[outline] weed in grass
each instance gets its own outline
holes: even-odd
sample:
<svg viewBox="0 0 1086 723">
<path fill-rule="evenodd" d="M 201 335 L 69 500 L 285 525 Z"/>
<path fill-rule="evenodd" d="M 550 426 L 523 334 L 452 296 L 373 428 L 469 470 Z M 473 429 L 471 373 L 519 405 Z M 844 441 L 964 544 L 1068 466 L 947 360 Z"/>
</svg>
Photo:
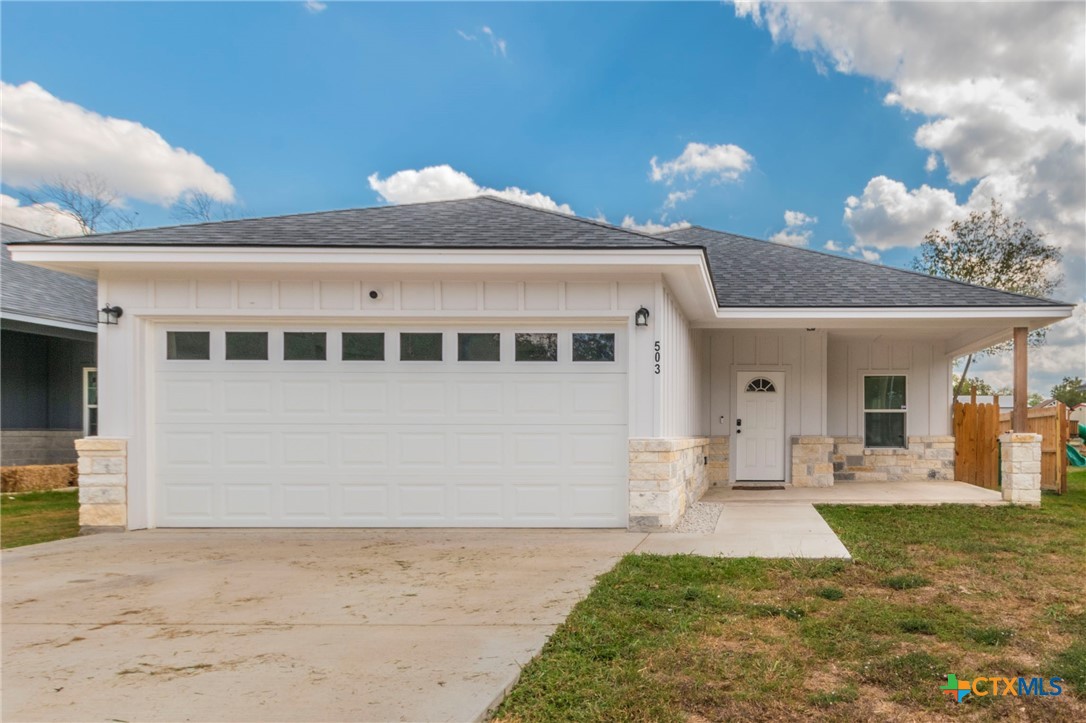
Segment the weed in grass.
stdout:
<svg viewBox="0 0 1086 723">
<path fill-rule="evenodd" d="M 900 630 L 905 633 L 928 635 L 935 635 L 936 631 L 934 626 L 930 620 L 924 618 L 912 617 L 908 617 L 899 621 L 898 625 Z"/>
<path fill-rule="evenodd" d="M 916 574 L 902 574 L 883 579 L 883 585 L 892 589 L 901 591 L 930 586 L 932 581 L 927 578 Z"/>
<path fill-rule="evenodd" d="M 980 644 L 995 647 L 1001 646 L 1008 642 L 1015 634 L 1013 630 L 995 627 L 984 627 L 982 628 L 973 628 L 967 631 L 968 638 Z"/>
<path fill-rule="evenodd" d="M 815 593 L 818 597 L 828 600 L 833 601 L 841 600 L 844 596 L 844 592 L 840 588 L 834 587 L 823 587 L 816 590 Z"/>
<path fill-rule="evenodd" d="M 751 605 L 751 614 L 760 617 L 770 617 L 779 616 L 796 621 L 803 619 L 806 615 L 806 611 L 800 608 L 794 607 L 784 607 L 776 605 L 762 604 Z"/>
<path fill-rule="evenodd" d="M 904 654 L 865 663 L 860 667 L 859 674 L 864 681 L 874 684 L 895 689 L 913 686 L 928 681 L 940 680 L 948 666 L 943 660 L 923 651 L 915 651 Z"/>
<path fill-rule="evenodd" d="M 856 702 L 859 698 L 859 690 L 853 685 L 849 684 L 838 688 L 811 694 L 808 697 L 809 703 L 817 707 L 829 707 L 839 704 Z"/>
</svg>

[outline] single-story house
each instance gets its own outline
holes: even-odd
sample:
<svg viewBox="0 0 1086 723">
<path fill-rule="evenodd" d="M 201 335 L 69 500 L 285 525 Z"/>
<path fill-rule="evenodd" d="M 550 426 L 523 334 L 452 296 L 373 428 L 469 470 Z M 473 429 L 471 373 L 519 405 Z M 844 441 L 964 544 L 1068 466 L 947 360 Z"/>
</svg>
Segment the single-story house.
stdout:
<svg viewBox="0 0 1086 723">
<path fill-rule="evenodd" d="M 0 465 L 55 464 L 76 462 L 75 439 L 97 434 L 96 343 L 97 294 L 95 281 L 12 261 L 6 243 L 47 241 L 49 237 L 0 222 L 0 410 Z"/>
<path fill-rule="evenodd" d="M 98 279 L 99 305 L 116 307 L 113 323 L 99 328 L 100 437 L 81 441 L 81 524 L 122 527 L 420 526 L 669 528 L 708 485 L 769 481 L 794 485 L 828 485 L 854 479 L 952 479 L 951 359 L 1070 316 L 1071 306 L 697 227 L 655 236 L 488 197 L 471 199 L 230 221 L 20 243 L 12 249 L 17 260 Z"/>
</svg>

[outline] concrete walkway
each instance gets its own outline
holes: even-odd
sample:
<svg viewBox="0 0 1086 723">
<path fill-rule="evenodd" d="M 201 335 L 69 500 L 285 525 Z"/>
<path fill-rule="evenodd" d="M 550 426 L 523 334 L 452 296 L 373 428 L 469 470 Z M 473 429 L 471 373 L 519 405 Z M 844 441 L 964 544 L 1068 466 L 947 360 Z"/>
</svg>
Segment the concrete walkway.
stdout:
<svg viewBox="0 0 1086 723">
<path fill-rule="evenodd" d="M 778 558 L 836 558 L 851 559 L 848 550 L 810 503 L 736 503 L 725 504 L 713 533 L 654 533 L 638 546 L 634 552 L 660 554 L 692 554 L 706 556 Z"/>
<path fill-rule="evenodd" d="M 954 481 L 910 481 L 906 482 L 842 482 L 827 488 L 799 488 L 793 487 L 757 489 L 712 488 L 702 498 L 702 502 L 724 505 L 717 525 L 712 533 L 653 533 L 637 547 L 636 552 L 663 554 L 693 554 L 707 556 L 781 558 L 851 558 L 848 550 L 816 510 L 814 504 L 891 505 L 897 504 L 930 505 L 949 504 L 1004 505 L 1000 492 Z"/>
<path fill-rule="evenodd" d="M 1000 505 L 1004 503 L 1000 492 L 957 481 L 924 481 L 898 482 L 840 482 L 831 487 L 821 488 L 807 488 L 787 487 L 783 489 L 741 490 L 720 487 L 710 489 L 701 500 L 708 502 L 735 503 L 739 502 L 770 503 L 803 503 L 826 504 L 875 505 L 908 504 L 913 505 L 965 504 L 974 505 Z"/>
</svg>

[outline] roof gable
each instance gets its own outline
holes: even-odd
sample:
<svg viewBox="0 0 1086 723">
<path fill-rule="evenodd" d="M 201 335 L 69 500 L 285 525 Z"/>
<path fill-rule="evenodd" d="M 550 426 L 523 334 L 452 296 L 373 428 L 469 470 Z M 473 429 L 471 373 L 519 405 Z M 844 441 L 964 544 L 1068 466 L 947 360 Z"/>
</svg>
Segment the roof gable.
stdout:
<svg viewBox="0 0 1086 723">
<path fill-rule="evenodd" d="M 674 242 L 706 249 L 719 307 L 941 307 L 1062 305 L 1058 302 L 1016 294 L 806 249 L 802 249 L 696 226 L 660 235 Z"/>
</svg>

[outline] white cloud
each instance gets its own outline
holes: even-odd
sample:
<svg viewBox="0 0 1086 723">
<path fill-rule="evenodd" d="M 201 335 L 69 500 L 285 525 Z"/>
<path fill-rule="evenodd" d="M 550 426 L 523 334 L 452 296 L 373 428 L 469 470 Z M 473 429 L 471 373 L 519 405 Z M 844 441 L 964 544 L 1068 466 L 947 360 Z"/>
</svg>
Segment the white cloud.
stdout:
<svg viewBox="0 0 1086 723">
<path fill-rule="evenodd" d="M 804 247 L 808 245 L 813 231 L 809 226 L 816 224 L 818 219 L 800 211 L 786 210 L 784 214 L 785 228 L 772 235 L 769 240 L 773 242 L 793 246 Z"/>
<path fill-rule="evenodd" d="M 307 0 L 304 4 L 305 9 L 311 13 L 315 14 L 320 13 L 327 9 L 327 4 L 318 0 Z"/>
<path fill-rule="evenodd" d="M 1086 252 L 1081 240 L 1086 217 L 1086 34 L 1086 5 L 1079 3 L 781 3 L 737 2 L 736 15 L 749 17 L 769 31 L 776 42 L 786 42 L 842 73 L 866 76 L 891 85 L 884 102 L 924 117 L 913 141 L 930 154 L 925 166 L 930 173 L 941 161 L 953 183 L 978 182 L 965 207 L 986 208 L 990 196 L 998 194 L 1008 211 L 1021 216 L 1080 259 Z M 904 238 L 903 230 L 889 228 L 883 235 Z M 888 214 L 882 221 L 892 225 L 900 217 Z M 916 238 L 915 229 L 909 228 L 908 238 Z"/>
<path fill-rule="evenodd" d="M 932 173 L 937 169 L 939 164 L 938 157 L 935 153 L 928 154 L 925 164 L 925 169 L 928 173 Z"/>
<path fill-rule="evenodd" d="M 82 230 L 78 222 L 72 217 L 59 212 L 59 207 L 54 203 L 21 205 L 19 200 L 6 194 L 0 194 L 0 221 L 9 225 L 51 236 L 73 236 L 82 234 Z"/>
<path fill-rule="evenodd" d="M 790 210 L 785 210 L 784 217 L 786 226 L 791 227 L 796 227 L 814 224 L 818 221 L 817 217 L 810 216 L 802 212 Z"/>
<path fill-rule="evenodd" d="M 233 202 L 235 195 L 230 180 L 194 153 L 171 145 L 156 132 L 134 121 L 103 116 L 73 103 L 60 100 L 32 81 L 19 85 L 1 84 L 3 98 L 0 126 L 4 184 L 26 189 L 62 177 L 98 176 L 123 197 L 168 206 L 187 192 L 202 191 L 222 202 Z"/>
<path fill-rule="evenodd" d="M 752 167 L 754 157 L 739 146 L 732 144 L 709 145 L 695 142 L 690 142 L 678 157 L 659 165 L 655 156 L 650 159 L 650 176 L 653 181 L 672 183 L 676 178 L 699 179 L 705 176 L 713 177 L 717 181 L 736 181 Z"/>
<path fill-rule="evenodd" d="M 654 234 L 687 228 L 692 225 L 686 221 L 680 221 L 669 224 L 657 223 L 648 218 L 644 224 L 638 224 L 632 215 L 626 215 L 620 224 L 622 228 L 650 234 Z"/>
<path fill-rule="evenodd" d="M 664 209 L 674 209 L 678 203 L 686 201 L 694 197 L 696 193 L 695 188 L 683 191 L 675 191 L 669 192 L 664 203 Z"/>
<path fill-rule="evenodd" d="M 839 252 L 844 251 L 844 248 L 835 241 L 831 239 L 826 241 L 823 247 L 826 251 L 835 252 Z"/>
<path fill-rule="evenodd" d="M 878 252 L 853 243 L 844 252 L 852 256 L 860 256 L 865 260 L 874 262 L 879 260 L 881 256 Z"/>
<path fill-rule="evenodd" d="M 495 56 L 499 55 L 503 58 L 506 58 L 508 54 L 508 45 L 506 40 L 498 36 L 490 26 L 485 25 L 480 28 L 480 32 L 489 40 L 492 52 Z M 456 33 L 464 40 L 470 42 L 474 42 L 478 40 L 480 36 L 456 28 Z"/>
<path fill-rule="evenodd" d="M 503 58 L 507 56 L 507 45 L 506 40 L 498 37 L 489 26 L 483 26 L 481 29 L 484 34 L 490 39 L 492 50 L 495 55 L 500 54 Z"/>
<path fill-rule="evenodd" d="M 493 195 L 527 205 L 573 215 L 573 211 L 568 204 L 559 204 L 546 194 L 529 192 L 514 186 L 499 190 L 481 186 L 465 173 L 444 165 L 426 167 L 418 170 L 408 169 L 398 171 L 383 179 L 376 173 L 370 175 L 367 180 L 371 189 L 378 193 L 382 200 L 394 204 L 414 203 L 469 198 L 481 195 Z"/>
<path fill-rule="evenodd" d="M 965 214 L 952 192 L 923 185 L 910 191 L 900 182 L 881 175 L 869 181 L 860 197 L 852 196 L 847 199 L 844 214 L 844 221 L 861 245 L 884 250 L 895 247 L 917 247 L 922 243 L 926 233 L 932 229 L 945 227 L 949 222 Z"/>
</svg>

